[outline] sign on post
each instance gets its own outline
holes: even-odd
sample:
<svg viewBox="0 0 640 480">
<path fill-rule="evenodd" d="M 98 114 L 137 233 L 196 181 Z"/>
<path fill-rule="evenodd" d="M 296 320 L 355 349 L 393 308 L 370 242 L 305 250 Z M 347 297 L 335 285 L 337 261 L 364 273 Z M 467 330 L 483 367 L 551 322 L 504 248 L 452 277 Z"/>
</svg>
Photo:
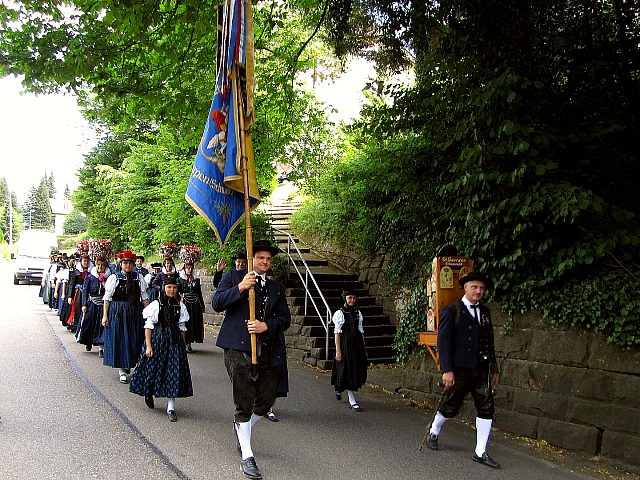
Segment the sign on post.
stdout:
<svg viewBox="0 0 640 480">
<path fill-rule="evenodd" d="M 473 271 L 473 260 L 469 257 L 450 255 L 436 256 L 433 260 L 432 273 L 427 285 L 427 291 L 429 298 L 427 332 L 418 332 L 418 344 L 426 347 L 435 363 L 439 368 L 439 359 L 436 347 L 437 343 L 438 327 L 441 309 L 445 306 L 456 302 L 461 299 L 464 294 L 464 290 L 459 284 L 459 279 L 466 274 Z"/>
</svg>

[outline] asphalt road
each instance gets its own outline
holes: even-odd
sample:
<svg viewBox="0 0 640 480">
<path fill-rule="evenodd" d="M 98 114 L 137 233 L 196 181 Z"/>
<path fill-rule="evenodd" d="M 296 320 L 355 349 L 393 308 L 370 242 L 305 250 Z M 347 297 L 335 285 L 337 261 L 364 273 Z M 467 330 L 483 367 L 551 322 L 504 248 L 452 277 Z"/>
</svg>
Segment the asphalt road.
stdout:
<svg viewBox="0 0 640 480">
<path fill-rule="evenodd" d="M 13 286 L 10 263 L 0 263 L 0 297 L 3 305 L 0 320 L 0 478 L 4 479 L 242 479 L 232 426 L 233 410 L 230 385 L 213 332 L 207 335 L 204 344 L 194 345 L 195 352 L 189 356 L 195 396 L 175 402 L 179 421 L 170 424 L 165 413 L 166 401 L 158 398 L 154 411 L 147 408 L 142 397 L 129 393 L 127 385 L 119 384 L 116 370 L 103 366 L 95 351 L 85 352 L 38 296 L 38 286 Z M 281 421 L 275 424 L 263 419 L 254 429 L 253 449 L 260 468 L 266 480 L 303 479 L 444 479 L 581 479 L 593 477 L 561 467 L 502 435 L 495 435 L 489 452 L 504 466 L 499 472 L 471 462 L 476 433 L 461 422 L 450 421 L 442 432 L 439 452 L 416 449 L 432 413 L 407 406 L 395 396 L 368 389 L 358 395 L 363 414 L 349 411 L 346 401 L 336 402 L 327 374 L 290 361 L 290 397 L 277 400 L 276 411 Z"/>
</svg>

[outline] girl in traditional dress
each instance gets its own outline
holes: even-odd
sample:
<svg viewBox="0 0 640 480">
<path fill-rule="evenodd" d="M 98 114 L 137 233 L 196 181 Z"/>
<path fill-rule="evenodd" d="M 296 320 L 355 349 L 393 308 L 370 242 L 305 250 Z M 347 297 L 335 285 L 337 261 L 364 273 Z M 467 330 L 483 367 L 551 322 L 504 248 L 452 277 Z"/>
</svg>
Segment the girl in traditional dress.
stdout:
<svg viewBox="0 0 640 480">
<path fill-rule="evenodd" d="M 341 293 L 345 302 L 342 308 L 335 312 L 333 316 L 336 350 L 335 360 L 332 370 L 331 384 L 335 386 L 336 399 L 341 400 L 341 393 L 346 390 L 348 395 L 350 408 L 356 412 L 362 411 L 355 398 L 354 393 L 366 383 L 368 363 L 364 339 L 363 317 L 360 311 L 355 308 L 356 296 L 352 290 L 345 290 Z"/>
<path fill-rule="evenodd" d="M 123 254 L 121 264 L 121 271 L 108 277 L 105 286 L 104 305 L 102 324 L 105 328 L 104 333 L 104 364 L 119 369 L 119 382 L 127 383 L 129 370 L 134 367 L 144 340 L 144 331 L 142 313 L 142 307 L 148 305 L 147 286 L 143 277 L 132 270 L 135 260 L 135 254 L 127 249 Z"/>
<path fill-rule="evenodd" d="M 192 396 L 193 392 L 190 372 L 184 340 L 189 315 L 185 306 L 177 297 L 178 288 L 176 278 L 168 275 L 164 280 L 163 292 L 158 299 L 150 303 L 143 311 L 145 322 L 145 341 L 144 348 L 131 379 L 130 392 L 145 396 L 145 403 L 150 408 L 154 408 L 154 396 L 168 398 L 167 414 L 171 422 L 178 421 L 175 409 L 175 398 Z"/>
<path fill-rule="evenodd" d="M 80 255 L 80 262 L 76 264 L 74 269 L 70 275 L 68 290 L 68 296 L 67 300 L 70 306 L 70 312 L 67 321 L 67 325 L 71 327 L 71 330 L 77 333 L 77 328 L 81 318 L 81 311 L 82 287 L 90 267 L 90 260 L 87 252 L 78 254 Z"/>
<path fill-rule="evenodd" d="M 163 284 L 166 276 L 173 276 L 177 278 L 178 274 L 174 260 L 174 257 L 178 255 L 179 249 L 175 243 L 168 243 L 160 246 L 159 249 L 159 255 L 164 258 L 162 268 L 160 272 L 152 281 L 152 286 L 158 289 L 159 293 L 163 291 Z"/>
<path fill-rule="evenodd" d="M 63 326 L 67 327 L 67 329 L 71 329 L 70 325 L 67 322 L 71 308 L 71 307 L 67 300 L 69 293 L 70 277 L 72 277 L 74 273 L 76 261 L 74 257 L 71 257 L 66 260 L 66 265 L 56 273 L 56 284 L 54 294 L 57 304 L 57 313 Z"/>
<path fill-rule="evenodd" d="M 180 251 L 179 255 L 184 264 L 178 279 L 178 290 L 180 298 L 187 308 L 189 315 L 189 320 L 185 337 L 186 345 L 186 349 L 189 353 L 193 351 L 191 343 L 203 343 L 204 337 L 204 324 L 203 315 L 205 306 L 201 288 L 200 279 L 195 276 L 194 267 L 194 263 L 201 260 L 201 251 L 199 247 L 195 246 L 183 246 Z"/>
<path fill-rule="evenodd" d="M 89 274 L 85 278 L 82 289 L 81 306 L 82 316 L 77 330 L 76 337 L 78 342 L 84 345 L 87 351 L 91 350 L 93 345 L 99 346 L 98 354 L 99 358 L 103 358 L 104 354 L 103 348 L 104 340 L 104 328 L 101 322 L 103 315 L 103 296 L 105 292 L 105 285 L 108 278 L 111 274 L 110 270 L 107 266 L 107 261 L 106 257 L 100 257 L 95 260 L 96 266 L 91 269 Z"/>
</svg>

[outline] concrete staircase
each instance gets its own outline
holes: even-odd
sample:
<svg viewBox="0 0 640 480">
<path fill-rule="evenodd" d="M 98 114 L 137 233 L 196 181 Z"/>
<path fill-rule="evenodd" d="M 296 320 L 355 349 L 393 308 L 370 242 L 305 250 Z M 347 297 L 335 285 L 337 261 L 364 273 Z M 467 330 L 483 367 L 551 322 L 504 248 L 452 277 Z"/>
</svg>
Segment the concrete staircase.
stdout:
<svg viewBox="0 0 640 480">
<path fill-rule="evenodd" d="M 369 295 L 367 287 L 356 275 L 345 272 L 336 266 L 330 265 L 328 261 L 315 253 L 294 236 L 290 229 L 289 218 L 300 206 L 300 202 L 292 195 L 280 197 L 273 195 L 270 204 L 262 204 L 260 208 L 271 217 L 271 227 L 286 233 L 273 231 L 278 247 L 286 253 L 289 239 L 288 234 L 292 236 L 327 303 L 331 312 L 335 312 L 343 303 L 341 293 L 344 288 L 354 289 L 358 297 L 357 305 L 364 317 L 365 342 L 370 363 L 393 363 L 395 360 L 391 346 L 395 336 L 395 326 L 390 324 L 389 317 L 383 313 L 382 307 L 378 305 L 374 296 Z M 292 357 L 323 369 L 330 369 L 335 355 L 335 346 L 332 324 L 329 329 L 329 352 L 326 348 L 326 332 L 318 315 L 310 300 L 307 300 L 307 307 L 305 315 L 305 295 L 304 284 L 292 265 L 285 287 L 292 314 L 292 324 L 286 335 L 288 354 Z M 326 318 L 326 309 L 315 286 L 311 283 L 311 294 L 323 319 Z M 301 265 L 302 261 L 294 260 L 297 265 Z"/>
</svg>

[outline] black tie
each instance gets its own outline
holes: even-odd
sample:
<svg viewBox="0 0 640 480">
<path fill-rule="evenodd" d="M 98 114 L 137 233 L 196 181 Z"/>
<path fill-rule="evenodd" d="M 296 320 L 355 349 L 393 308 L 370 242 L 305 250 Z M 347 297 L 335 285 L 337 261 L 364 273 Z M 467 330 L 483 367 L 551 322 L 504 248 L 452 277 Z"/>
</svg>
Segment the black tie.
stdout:
<svg viewBox="0 0 640 480">
<path fill-rule="evenodd" d="M 471 305 L 474 311 L 474 317 L 476 321 L 479 325 L 480 322 L 479 319 L 479 315 L 478 313 L 480 306 L 478 305 Z"/>
</svg>

